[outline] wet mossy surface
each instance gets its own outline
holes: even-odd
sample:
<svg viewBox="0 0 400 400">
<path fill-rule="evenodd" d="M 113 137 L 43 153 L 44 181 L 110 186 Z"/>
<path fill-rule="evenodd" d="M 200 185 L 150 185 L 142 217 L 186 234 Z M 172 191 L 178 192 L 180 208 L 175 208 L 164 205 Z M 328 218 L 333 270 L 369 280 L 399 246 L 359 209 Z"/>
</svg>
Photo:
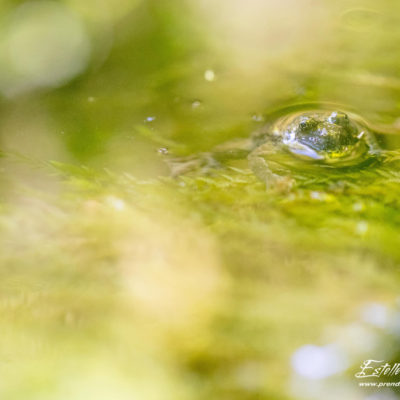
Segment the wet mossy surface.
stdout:
<svg viewBox="0 0 400 400">
<path fill-rule="evenodd" d="M 11 400 L 117 399 L 241 399 L 366 399 L 368 395 L 396 396 L 396 392 L 379 392 L 359 387 L 355 374 L 364 360 L 375 358 L 394 363 L 399 352 L 400 184 L 398 118 L 400 108 L 399 53 L 394 44 L 400 36 L 396 2 L 323 2 L 312 7 L 304 0 L 283 9 L 277 2 L 250 4 L 245 12 L 239 2 L 193 2 L 178 0 L 167 2 L 118 0 L 109 12 L 72 1 L 64 2 L 83 22 L 92 46 L 92 58 L 83 73 L 56 87 L 43 87 L 12 93 L 0 82 L 0 398 Z M 255 176 L 246 158 L 172 177 L 166 161 L 174 157 L 195 157 L 229 141 L 247 139 L 270 119 L 302 108 L 307 102 L 358 114 L 383 133 L 378 144 L 392 152 L 387 157 L 344 168 L 326 168 L 309 164 L 286 169 L 295 183 L 289 188 L 269 187 Z M 348 357 L 346 366 L 325 379 L 312 377 L 312 357 L 304 370 L 293 365 L 293 354 L 311 344 L 321 351 L 332 344 Z M 0 7 L 5 39 L 11 14 L 21 2 L 6 1 Z"/>
</svg>

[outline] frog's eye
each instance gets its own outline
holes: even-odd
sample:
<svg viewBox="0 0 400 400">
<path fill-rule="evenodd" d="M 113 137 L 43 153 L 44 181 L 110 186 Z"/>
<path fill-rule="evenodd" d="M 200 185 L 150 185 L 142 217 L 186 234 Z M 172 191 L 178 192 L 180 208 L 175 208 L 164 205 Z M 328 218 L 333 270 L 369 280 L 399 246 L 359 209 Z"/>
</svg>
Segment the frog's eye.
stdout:
<svg viewBox="0 0 400 400">
<path fill-rule="evenodd" d="M 298 126 L 300 130 L 300 131 L 305 132 L 310 130 L 314 128 L 318 125 L 318 122 L 313 118 L 307 117 L 303 117 L 299 123 Z"/>
<path fill-rule="evenodd" d="M 328 117 L 328 121 L 331 123 L 345 127 L 349 125 L 349 121 L 348 115 L 342 112 L 332 112 L 330 116 Z"/>
</svg>

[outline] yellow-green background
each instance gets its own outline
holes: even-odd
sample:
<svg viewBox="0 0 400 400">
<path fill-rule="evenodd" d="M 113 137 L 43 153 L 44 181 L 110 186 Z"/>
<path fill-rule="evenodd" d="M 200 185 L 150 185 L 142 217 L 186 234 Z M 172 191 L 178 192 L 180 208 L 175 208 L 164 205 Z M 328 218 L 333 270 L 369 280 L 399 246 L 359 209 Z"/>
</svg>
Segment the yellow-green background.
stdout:
<svg viewBox="0 0 400 400">
<path fill-rule="evenodd" d="M 185 155 L 208 150 L 225 140 L 246 137 L 263 123 L 263 115 L 280 107 L 307 102 L 332 102 L 361 115 L 375 125 L 394 131 L 400 126 L 400 6 L 397 1 L 235 0 L 108 0 L 36 2 L 0 0 L 0 399 L 53 400 L 304 399 L 390 400 L 397 392 L 360 388 L 354 375 L 365 358 L 400 361 L 398 296 L 400 257 L 400 175 L 397 163 L 350 173 L 334 180 L 308 175 L 290 194 L 267 190 L 243 162 L 238 168 L 171 179 L 159 148 L 167 148 L 170 154 Z M 325 346 L 337 342 L 350 358 L 347 369 L 326 379 L 309 379 L 296 373 L 291 364 L 293 353 L 304 345 Z M 371 324 L 362 312 L 371 303 L 385 310 L 385 324 Z M 64 68 L 71 72 L 63 79 L 53 81 L 48 77 L 60 75 Z M 53 14 L 62 20 L 67 15 L 66 29 L 54 22 Z M 385 141 L 395 149 L 399 141 L 394 134 Z M 71 36 L 80 38 L 75 48 Z"/>
</svg>

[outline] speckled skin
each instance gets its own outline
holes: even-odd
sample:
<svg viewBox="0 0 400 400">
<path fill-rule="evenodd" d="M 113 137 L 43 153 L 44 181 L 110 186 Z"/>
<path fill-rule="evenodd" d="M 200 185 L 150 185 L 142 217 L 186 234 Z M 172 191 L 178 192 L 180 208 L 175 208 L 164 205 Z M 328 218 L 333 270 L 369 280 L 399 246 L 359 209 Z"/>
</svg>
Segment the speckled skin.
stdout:
<svg viewBox="0 0 400 400">
<path fill-rule="evenodd" d="M 311 164 L 329 168 L 337 168 L 357 165 L 371 157 L 379 155 L 382 151 L 376 143 L 374 135 L 360 118 L 340 111 L 310 110 L 284 116 L 254 132 L 249 139 L 243 139 L 228 142 L 216 147 L 213 151 L 198 156 L 171 160 L 170 164 L 173 176 L 177 176 L 192 170 L 208 171 L 224 164 L 229 160 L 248 159 L 250 167 L 258 178 L 265 182 L 268 187 L 275 186 L 285 190 L 291 187 L 294 182 L 291 176 L 291 169 Z"/>
<path fill-rule="evenodd" d="M 248 156 L 251 167 L 257 176 L 269 185 L 275 182 L 290 179 L 273 173 L 273 164 L 277 165 L 280 162 L 288 164 L 301 160 L 327 167 L 343 167 L 357 164 L 368 157 L 379 153 L 379 149 L 372 134 L 367 127 L 352 119 L 346 113 L 339 111 L 328 112 L 319 110 L 300 113 L 280 118 L 275 123 L 267 125 L 252 135 L 252 150 Z"/>
<path fill-rule="evenodd" d="M 349 159 L 353 160 L 371 150 L 372 142 L 371 134 L 367 128 L 352 120 L 344 112 L 336 111 L 332 112 L 318 111 L 312 111 L 281 118 L 272 125 L 268 125 L 259 132 L 253 135 L 254 148 L 258 148 L 262 146 L 266 143 L 276 147 L 276 150 L 286 150 L 297 156 L 305 159 L 322 161 L 326 163 L 336 163 L 341 164 Z"/>
</svg>

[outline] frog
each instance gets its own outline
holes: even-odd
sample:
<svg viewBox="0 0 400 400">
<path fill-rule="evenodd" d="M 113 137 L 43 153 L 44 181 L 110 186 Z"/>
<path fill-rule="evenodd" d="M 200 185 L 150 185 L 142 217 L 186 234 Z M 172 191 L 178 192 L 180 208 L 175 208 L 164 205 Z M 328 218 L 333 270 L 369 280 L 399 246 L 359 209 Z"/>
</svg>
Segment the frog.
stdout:
<svg viewBox="0 0 400 400">
<path fill-rule="evenodd" d="M 197 168 L 204 172 L 222 167 L 232 160 L 247 159 L 250 168 L 255 175 L 266 184 L 267 188 L 276 187 L 284 191 L 290 190 L 295 183 L 291 173 L 293 169 L 300 168 L 304 169 L 327 168 L 347 168 L 382 158 L 385 152 L 379 146 L 374 132 L 362 118 L 341 110 L 323 110 L 317 109 L 301 111 L 280 117 L 272 122 L 266 124 L 252 133 L 248 139 L 231 141 L 218 146 L 210 152 L 203 153 L 198 157 L 188 158 L 175 164 L 174 175 L 178 175 Z"/>
<path fill-rule="evenodd" d="M 249 164 L 254 173 L 270 187 L 274 184 L 291 186 L 295 182 L 287 175 L 281 175 L 290 172 L 284 166 L 298 167 L 305 169 L 306 165 L 316 168 L 343 168 L 361 164 L 383 156 L 383 151 L 379 146 L 374 134 L 360 118 L 349 116 L 346 112 L 338 110 L 329 111 L 321 110 L 310 110 L 312 111 L 301 112 L 282 117 L 273 123 L 263 126 L 260 130 L 253 133 L 251 138 L 252 148 L 248 155 Z M 281 174 L 274 173 L 273 170 L 281 170 Z"/>
</svg>

